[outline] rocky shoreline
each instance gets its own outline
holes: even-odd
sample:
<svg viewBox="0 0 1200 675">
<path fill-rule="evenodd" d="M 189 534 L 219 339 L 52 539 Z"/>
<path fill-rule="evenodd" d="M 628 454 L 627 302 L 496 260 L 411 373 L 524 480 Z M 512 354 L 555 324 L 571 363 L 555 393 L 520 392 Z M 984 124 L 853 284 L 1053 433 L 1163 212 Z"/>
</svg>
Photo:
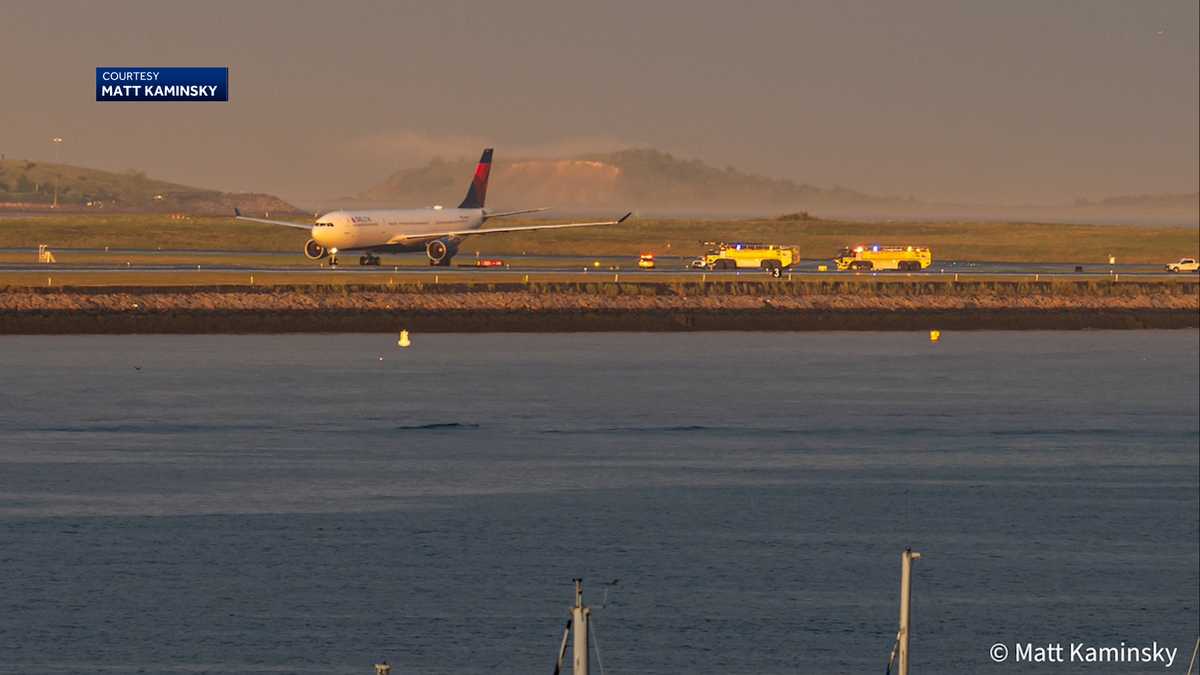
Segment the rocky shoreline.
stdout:
<svg viewBox="0 0 1200 675">
<path fill-rule="evenodd" d="M 1089 280 L 1064 282 L 950 282 L 896 281 L 850 284 L 823 282 L 725 282 L 701 284 L 529 284 L 363 286 L 0 288 L 0 334 L 250 333 L 333 332 L 394 332 L 402 328 L 426 332 L 490 332 L 763 330 L 1088 329 L 1200 328 L 1200 283 L 1189 281 L 1153 282 Z"/>
</svg>

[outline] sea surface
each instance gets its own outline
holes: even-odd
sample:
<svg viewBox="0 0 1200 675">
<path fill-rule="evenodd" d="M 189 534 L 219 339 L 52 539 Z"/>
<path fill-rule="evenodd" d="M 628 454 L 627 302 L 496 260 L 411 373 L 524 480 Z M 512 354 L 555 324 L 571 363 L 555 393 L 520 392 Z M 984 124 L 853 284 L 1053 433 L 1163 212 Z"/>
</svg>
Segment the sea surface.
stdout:
<svg viewBox="0 0 1200 675">
<path fill-rule="evenodd" d="M 897 632 L 900 555 L 907 545 L 923 555 L 914 565 L 912 655 L 914 674 L 1183 672 L 1200 627 L 1200 332 L 1170 331 L 948 333 L 935 345 L 925 333 L 415 334 L 411 349 L 398 349 L 395 335 L 0 337 L 0 673 L 372 673 L 375 661 L 390 660 L 394 674 L 550 673 L 578 576 L 594 613 L 594 674 L 882 674 Z M 992 644 L 1076 642 L 1105 646 L 1157 644 L 1178 649 L 1176 664 L 994 664 Z"/>
</svg>

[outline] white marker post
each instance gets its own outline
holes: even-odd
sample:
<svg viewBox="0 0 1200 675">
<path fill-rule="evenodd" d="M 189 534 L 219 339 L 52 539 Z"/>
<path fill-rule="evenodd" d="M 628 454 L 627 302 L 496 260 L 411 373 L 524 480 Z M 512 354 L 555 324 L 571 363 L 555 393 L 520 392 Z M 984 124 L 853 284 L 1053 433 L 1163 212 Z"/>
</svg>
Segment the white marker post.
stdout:
<svg viewBox="0 0 1200 675">
<path fill-rule="evenodd" d="M 902 564 L 901 587 L 898 642 L 899 646 L 899 664 L 898 671 L 899 675 L 908 675 L 909 669 L 909 647 L 911 608 L 911 570 L 913 561 L 920 559 L 921 554 L 907 547 L 901 556 Z"/>
<path fill-rule="evenodd" d="M 576 593 L 575 605 L 572 609 L 573 634 L 573 675 L 588 675 L 589 663 L 589 647 L 588 638 L 589 634 L 590 608 L 583 605 L 582 598 L 582 579 L 575 579 Z"/>
</svg>

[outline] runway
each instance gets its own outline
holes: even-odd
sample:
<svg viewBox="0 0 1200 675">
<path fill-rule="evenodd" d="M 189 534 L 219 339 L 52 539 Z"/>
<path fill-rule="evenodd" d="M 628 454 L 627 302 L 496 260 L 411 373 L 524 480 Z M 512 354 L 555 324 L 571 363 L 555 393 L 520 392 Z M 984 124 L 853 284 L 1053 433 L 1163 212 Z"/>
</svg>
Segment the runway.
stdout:
<svg viewBox="0 0 1200 675">
<path fill-rule="evenodd" d="M 385 256 L 380 266 L 359 266 L 357 254 L 342 255 L 337 268 L 331 268 L 326 261 L 309 261 L 298 253 L 190 250 L 121 250 L 67 249 L 54 251 L 57 263 L 37 263 L 36 252 L 26 249 L 0 249 L 0 275 L 82 273 L 103 274 L 134 273 L 188 276 L 197 273 L 229 273 L 309 276 L 318 273 L 340 277 L 348 275 L 437 275 L 450 278 L 505 279 L 515 274 L 557 278 L 585 275 L 617 274 L 628 279 L 658 280 L 708 278 L 712 279 L 761 278 L 768 276 L 759 270 L 718 271 L 689 268 L 690 256 L 659 256 L 653 269 L 638 268 L 636 258 L 625 256 L 497 256 L 480 260 L 501 260 L 502 266 L 478 267 L 474 256 L 459 255 L 451 267 L 430 267 L 422 254 Z M 1120 275 L 1189 277 L 1168 272 L 1162 264 L 1108 264 L 1101 262 L 1044 262 L 934 261 L 933 266 L 920 272 L 838 272 L 830 259 L 806 259 L 783 273 L 792 275 L 833 277 L 914 277 L 951 275 L 975 277 L 1011 277 L 1015 276 L 1090 277 Z M 829 271 L 818 271 L 823 264 Z"/>
</svg>

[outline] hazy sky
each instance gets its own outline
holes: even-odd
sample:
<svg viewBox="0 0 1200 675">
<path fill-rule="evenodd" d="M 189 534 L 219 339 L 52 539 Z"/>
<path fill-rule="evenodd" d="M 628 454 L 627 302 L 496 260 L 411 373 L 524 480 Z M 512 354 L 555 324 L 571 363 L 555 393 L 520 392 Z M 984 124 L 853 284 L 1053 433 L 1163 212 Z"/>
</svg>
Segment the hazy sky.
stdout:
<svg viewBox="0 0 1200 675">
<path fill-rule="evenodd" d="M 63 136 L 62 161 L 109 169 L 140 168 L 157 177 L 208 187 L 272 192 L 307 205 L 332 196 L 357 193 L 399 167 L 418 165 L 435 155 L 472 156 L 487 142 L 503 157 L 647 145 L 724 166 L 826 186 L 837 184 L 875 193 L 988 203 L 1049 202 L 1126 193 L 1198 190 L 1200 49 L 1197 0 L 978 1 L 776 2 L 635 1 L 549 2 L 117 2 L 71 3 L 0 0 L 0 151 L 10 157 L 52 158 L 51 136 Z M 95 103 L 95 66 L 230 66 L 230 103 Z"/>
</svg>

